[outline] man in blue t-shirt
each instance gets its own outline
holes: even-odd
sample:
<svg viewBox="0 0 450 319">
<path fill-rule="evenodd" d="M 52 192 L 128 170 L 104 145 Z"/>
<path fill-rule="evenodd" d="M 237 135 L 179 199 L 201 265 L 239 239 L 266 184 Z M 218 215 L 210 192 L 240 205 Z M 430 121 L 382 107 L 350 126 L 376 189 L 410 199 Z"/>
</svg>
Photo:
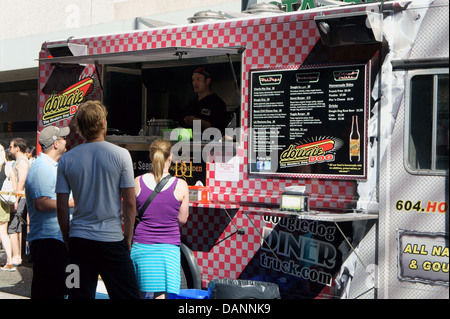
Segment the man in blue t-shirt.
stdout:
<svg viewBox="0 0 450 319">
<path fill-rule="evenodd" d="M 39 141 L 43 151 L 30 167 L 25 184 L 26 199 L 30 220 L 30 229 L 28 235 L 31 256 L 33 263 L 33 275 L 31 293 L 31 299 L 63 299 L 65 294 L 65 274 L 67 263 L 67 252 L 58 223 L 56 209 L 56 195 L 55 190 L 58 160 L 66 149 L 66 137 L 71 132 L 68 127 L 59 128 L 54 126 L 47 126 L 40 132 Z M 73 199 L 70 204 L 73 208 Z"/>
<path fill-rule="evenodd" d="M 139 289 L 130 254 L 136 210 L 134 174 L 131 156 L 128 150 L 106 141 L 107 123 L 106 119 L 107 113 L 105 106 L 99 101 L 86 101 L 79 106 L 75 119 L 77 131 L 86 141 L 62 156 L 58 164 L 56 189 L 57 197 L 57 214 L 64 241 L 68 243 L 70 263 L 79 266 L 80 286 L 69 289 L 69 299 L 94 299 L 99 273 L 105 285 L 110 299 L 140 299 Z M 71 191 L 76 203 L 72 218 L 69 222 L 68 200 Z"/>
</svg>

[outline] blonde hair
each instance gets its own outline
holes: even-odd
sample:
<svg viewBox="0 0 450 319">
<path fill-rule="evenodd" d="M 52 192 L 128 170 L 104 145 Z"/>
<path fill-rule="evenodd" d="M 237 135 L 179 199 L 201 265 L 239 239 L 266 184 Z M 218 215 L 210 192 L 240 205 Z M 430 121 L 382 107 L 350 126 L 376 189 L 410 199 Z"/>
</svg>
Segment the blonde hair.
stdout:
<svg viewBox="0 0 450 319">
<path fill-rule="evenodd" d="M 77 113 L 75 117 L 77 130 L 80 135 L 87 140 L 90 140 L 97 137 L 99 135 L 104 131 L 105 127 L 107 113 L 106 108 L 100 101 L 86 101 L 79 106 Z"/>
<path fill-rule="evenodd" d="M 158 139 L 153 142 L 150 146 L 150 158 L 152 162 L 153 171 L 155 176 L 155 181 L 158 183 L 161 179 L 163 174 L 165 162 L 166 162 L 170 155 L 172 146 L 170 142 L 162 139 Z"/>
</svg>

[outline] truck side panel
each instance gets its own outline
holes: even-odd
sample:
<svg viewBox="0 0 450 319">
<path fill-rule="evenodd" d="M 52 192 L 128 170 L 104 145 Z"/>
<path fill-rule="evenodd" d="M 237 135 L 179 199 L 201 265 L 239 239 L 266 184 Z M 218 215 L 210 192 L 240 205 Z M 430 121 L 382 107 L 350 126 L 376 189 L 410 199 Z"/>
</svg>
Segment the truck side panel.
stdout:
<svg viewBox="0 0 450 319">
<path fill-rule="evenodd" d="M 393 125 L 384 125 L 381 121 L 382 133 L 381 140 L 380 185 L 378 288 L 380 298 L 449 298 L 448 285 L 448 163 L 446 172 L 419 171 L 408 166 L 408 156 L 414 141 L 411 137 L 410 119 L 414 110 L 411 106 L 419 96 L 431 93 L 428 87 L 410 87 L 414 74 L 440 74 L 447 80 L 438 97 L 446 107 L 442 120 L 447 122 L 447 141 L 442 142 L 447 149 L 448 162 L 448 48 L 448 2 L 436 1 L 429 7 L 411 6 L 404 12 L 403 17 L 394 14 L 384 17 L 409 30 L 409 41 L 400 36 L 388 39 L 391 49 L 398 49 L 386 62 L 395 61 L 386 68 L 392 77 L 384 77 L 385 85 L 381 94 L 386 97 L 381 106 L 381 120 Z M 433 116 L 431 112 L 422 117 L 422 127 Z M 442 61 L 446 60 L 446 67 L 442 68 Z M 423 103 L 422 108 L 429 107 Z M 420 92 L 413 92 L 414 88 Z"/>
</svg>

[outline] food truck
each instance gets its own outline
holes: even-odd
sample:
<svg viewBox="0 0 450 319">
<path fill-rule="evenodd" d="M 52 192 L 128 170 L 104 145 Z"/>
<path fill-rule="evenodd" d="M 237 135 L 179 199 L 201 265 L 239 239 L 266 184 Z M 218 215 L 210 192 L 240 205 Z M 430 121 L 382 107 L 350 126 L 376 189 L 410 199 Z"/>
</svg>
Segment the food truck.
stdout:
<svg viewBox="0 0 450 319">
<path fill-rule="evenodd" d="M 267 14 L 249 11 L 236 18 L 218 12 L 212 21 L 213 12 L 203 12 L 204 20 L 191 18 L 193 24 L 165 26 L 114 34 L 45 42 L 39 54 L 38 131 L 49 125 L 70 125 L 80 103 L 86 100 L 101 100 L 108 109 L 108 141 L 126 147 L 131 152 L 136 176 L 152 169 L 147 150 L 153 140 L 163 137 L 173 140 L 174 161 L 170 173 L 189 182 L 192 193 L 189 221 L 182 228 L 182 266 L 187 287 L 201 289 L 217 278 L 244 279 L 276 283 L 283 298 L 448 298 L 449 268 L 448 235 L 448 141 L 449 137 L 448 0 L 419 0 L 415 1 L 390 1 L 324 6 L 286 13 L 276 9 Z M 191 79 L 192 71 L 201 66 L 213 73 L 213 89 L 226 103 L 230 122 L 223 136 L 194 127 L 186 132 L 180 116 L 193 93 Z M 68 150 L 83 142 L 74 129 L 68 139 Z"/>
</svg>

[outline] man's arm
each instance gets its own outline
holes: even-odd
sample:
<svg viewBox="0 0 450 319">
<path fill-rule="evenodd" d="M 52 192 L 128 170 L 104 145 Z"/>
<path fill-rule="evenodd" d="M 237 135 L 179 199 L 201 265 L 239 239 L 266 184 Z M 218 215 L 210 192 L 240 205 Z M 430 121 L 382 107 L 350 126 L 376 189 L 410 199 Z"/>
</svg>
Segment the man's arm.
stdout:
<svg viewBox="0 0 450 319">
<path fill-rule="evenodd" d="M 130 250 L 131 248 L 132 240 L 136 215 L 136 206 L 135 191 L 134 186 L 130 188 L 122 188 L 121 193 L 123 201 L 123 206 L 124 228 L 124 238 Z"/>
<path fill-rule="evenodd" d="M 201 119 L 191 115 L 187 115 L 189 116 L 184 117 L 185 123 L 190 126 L 193 126 L 193 122 L 196 120 L 201 121 L 201 125 L 202 129 L 203 129 L 211 127 L 211 122 L 207 121 L 208 120 Z"/>
<path fill-rule="evenodd" d="M 14 208 L 17 212 L 20 195 L 25 195 L 25 183 L 29 168 L 28 164 L 22 160 L 17 163 L 17 172 L 18 172 L 16 184 L 13 183 L 13 187 L 15 186 L 16 197 L 16 201 L 14 205 Z"/>
<path fill-rule="evenodd" d="M 57 201 L 44 196 L 45 197 L 40 197 L 33 200 L 33 205 L 37 212 L 38 211 L 52 211 L 56 210 L 57 206 Z"/>
<path fill-rule="evenodd" d="M 61 231 L 63 240 L 67 244 L 69 236 L 69 227 L 70 229 L 69 220 L 69 194 L 67 193 L 57 193 L 57 215 L 58 221 Z"/>
<path fill-rule="evenodd" d="M 28 164 L 23 161 L 25 160 L 21 160 L 17 165 L 18 165 L 17 169 L 18 173 L 18 178 L 16 188 L 17 186 L 16 191 L 22 194 L 24 194 L 25 187 L 25 183 L 29 168 Z"/>
<path fill-rule="evenodd" d="M 33 200 L 33 204 L 36 211 L 55 211 L 57 208 L 57 200 L 50 199 L 49 197 L 44 196 Z M 74 202 L 73 198 L 69 200 L 69 207 L 72 208 L 74 207 Z"/>
</svg>

